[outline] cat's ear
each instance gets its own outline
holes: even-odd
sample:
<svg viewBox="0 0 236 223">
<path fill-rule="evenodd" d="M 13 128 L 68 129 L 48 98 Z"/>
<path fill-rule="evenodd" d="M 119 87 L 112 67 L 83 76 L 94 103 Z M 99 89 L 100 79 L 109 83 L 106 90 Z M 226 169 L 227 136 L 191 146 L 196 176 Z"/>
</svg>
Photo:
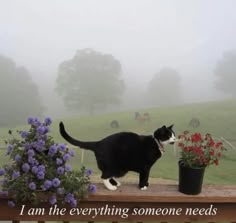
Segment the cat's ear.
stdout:
<svg viewBox="0 0 236 223">
<path fill-rule="evenodd" d="M 166 126 L 164 125 L 163 124 L 162 129 L 166 129 Z"/>
<path fill-rule="evenodd" d="M 175 124 L 173 124 L 169 126 L 168 129 L 172 129 L 174 125 Z"/>
</svg>

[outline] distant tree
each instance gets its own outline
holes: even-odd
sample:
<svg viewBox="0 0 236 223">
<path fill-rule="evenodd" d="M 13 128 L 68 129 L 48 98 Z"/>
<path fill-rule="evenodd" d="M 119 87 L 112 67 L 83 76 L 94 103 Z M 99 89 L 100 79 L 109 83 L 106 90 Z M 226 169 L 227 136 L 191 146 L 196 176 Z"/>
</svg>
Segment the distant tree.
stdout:
<svg viewBox="0 0 236 223">
<path fill-rule="evenodd" d="M 25 123 L 26 118 L 31 115 L 34 116 L 39 116 L 43 113 L 43 108 L 41 104 L 37 86 L 33 83 L 29 73 L 24 67 L 16 67 L 15 63 L 10 59 L 0 55 L 0 127 L 5 126 L 18 124 Z"/>
<path fill-rule="evenodd" d="M 157 106 L 170 105 L 178 104 L 180 102 L 181 98 L 181 79 L 179 73 L 174 69 L 167 67 L 165 67 L 155 74 L 149 83 L 148 88 L 148 97 L 153 105 Z"/>
<path fill-rule="evenodd" d="M 223 92 L 231 94 L 232 96 L 236 96 L 236 89 L 235 85 L 236 81 L 236 51 L 229 51 L 231 52 L 226 52 L 221 60 L 219 60 L 217 64 L 214 72 L 217 78 L 216 87 L 217 89 L 223 91 Z"/>
<path fill-rule="evenodd" d="M 78 50 L 73 58 L 64 62 L 60 64 L 58 72 L 57 83 L 57 89 L 58 93 L 62 96 L 66 106 L 73 109 L 78 110 L 85 110 L 93 113 L 96 108 L 104 108 L 109 105 L 114 104 L 118 104 L 120 101 L 122 93 L 124 89 L 124 83 L 121 77 L 121 64 L 111 55 L 107 54 L 103 54 L 95 51 L 91 49 L 84 49 L 82 50 Z"/>
</svg>

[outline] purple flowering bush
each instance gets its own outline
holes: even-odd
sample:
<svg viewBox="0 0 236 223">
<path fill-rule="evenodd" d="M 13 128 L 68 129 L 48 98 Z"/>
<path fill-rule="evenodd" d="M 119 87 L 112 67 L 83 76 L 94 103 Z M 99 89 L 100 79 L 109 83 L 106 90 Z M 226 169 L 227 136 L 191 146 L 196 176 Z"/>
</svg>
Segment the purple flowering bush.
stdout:
<svg viewBox="0 0 236 223">
<path fill-rule="evenodd" d="M 68 162 L 75 155 L 74 151 L 69 149 L 65 144 L 61 144 L 55 143 L 53 139 L 49 134 L 49 127 L 52 122 L 50 118 L 46 118 L 43 123 L 37 118 L 28 118 L 29 131 L 16 131 L 20 135 L 19 139 L 14 137 L 6 141 L 7 147 L 7 154 L 10 158 L 11 162 L 0 169 L 0 176 L 4 176 L 3 189 L 3 193 L 10 193 L 14 199 L 8 202 L 11 207 L 14 207 L 16 202 L 22 202 L 29 201 L 36 204 L 44 199 L 41 192 L 47 193 L 48 201 L 51 205 L 58 203 L 66 204 L 67 203 L 74 207 L 77 206 L 77 199 L 87 195 L 88 192 L 95 192 L 96 188 L 95 185 L 90 184 L 90 176 L 92 172 L 84 167 L 83 167 L 78 171 L 73 170 Z M 11 130 L 8 134 L 12 134 Z"/>
</svg>

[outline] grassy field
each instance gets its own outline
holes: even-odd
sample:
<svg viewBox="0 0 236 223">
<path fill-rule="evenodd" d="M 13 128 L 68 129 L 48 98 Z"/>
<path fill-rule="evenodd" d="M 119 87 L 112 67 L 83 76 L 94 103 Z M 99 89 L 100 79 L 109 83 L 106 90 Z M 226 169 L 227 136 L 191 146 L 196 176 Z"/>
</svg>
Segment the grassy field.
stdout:
<svg viewBox="0 0 236 223">
<path fill-rule="evenodd" d="M 143 110 L 138 112 L 149 112 L 152 120 L 148 123 L 142 123 L 134 120 L 134 111 L 107 114 L 105 115 L 63 118 L 63 121 L 68 131 L 74 136 L 82 140 L 98 140 L 113 133 L 121 131 L 130 131 L 142 134 L 152 134 L 155 129 L 165 124 L 166 125 L 175 124 L 174 129 L 177 135 L 183 131 L 188 129 L 192 132 L 210 133 L 217 138 L 223 137 L 226 139 L 230 139 L 232 144 L 236 147 L 236 100 L 231 100 L 230 101 L 203 103 L 187 105 L 176 107 L 156 108 Z M 228 150 L 218 166 L 211 166 L 206 169 L 204 183 L 211 184 L 236 184 L 236 173 L 235 169 L 236 157 L 236 151 L 226 144 L 225 145 Z M 167 146 L 165 155 L 153 166 L 151 173 L 151 177 L 158 178 L 177 180 L 178 176 L 178 154 L 174 154 L 173 146 Z M 96 176 L 100 174 L 97 168 L 95 159 L 93 153 L 85 150 L 84 163 L 85 166 L 94 170 Z M 56 142 L 64 142 L 64 141 L 58 132 L 58 124 L 60 120 L 54 120 L 51 131 L 52 136 L 54 136 Z M 81 150 L 76 148 L 76 156 L 72 162 L 74 168 L 79 168 L 81 159 Z M 189 122 L 193 117 L 197 117 L 200 121 L 200 126 L 196 130 L 188 126 Z M 9 137 L 7 133 L 8 129 L 0 129 L 0 145 L 3 144 L 4 138 Z M 112 119 L 118 120 L 120 124 L 120 129 L 111 129 L 109 125 Z M 7 161 L 4 150 L 0 150 L 0 160 L 1 164 L 6 163 Z M 17 129 L 28 129 L 28 126 L 21 126 Z M 130 173 L 129 177 L 135 177 L 135 174 Z M 235 139 L 235 142 L 231 141 Z"/>
</svg>

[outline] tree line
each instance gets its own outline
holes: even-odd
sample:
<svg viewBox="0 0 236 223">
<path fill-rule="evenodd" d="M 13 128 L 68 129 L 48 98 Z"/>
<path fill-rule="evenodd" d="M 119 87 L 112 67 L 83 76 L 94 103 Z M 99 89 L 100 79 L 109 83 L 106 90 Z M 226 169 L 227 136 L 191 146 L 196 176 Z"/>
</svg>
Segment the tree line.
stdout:
<svg viewBox="0 0 236 223">
<path fill-rule="evenodd" d="M 104 54 L 91 49 L 76 50 L 75 56 L 59 64 L 56 83 L 56 90 L 59 96 L 63 99 L 64 103 L 69 109 L 73 109 L 77 111 L 85 111 L 92 114 L 96 109 L 103 109 L 112 105 L 116 105 L 122 103 L 122 95 L 126 88 L 125 83 L 122 77 L 122 67 L 120 62 L 110 54 Z M 0 127 L 22 123 L 28 115 L 42 116 L 44 109 L 39 93 L 38 86 L 34 83 L 28 70 L 24 67 L 17 67 L 13 60 L 4 56 L 0 56 L 0 100 L 1 104 L 0 115 Z M 181 90 L 181 76 L 177 70 L 170 67 L 165 67 L 153 75 L 147 87 L 147 95 L 154 107 L 158 106 L 174 104 L 178 104 L 182 97 Z M 236 97 L 236 89 L 233 84 L 236 82 L 236 51 L 232 51 L 225 53 L 217 63 L 214 72 L 216 78 L 215 87 L 224 92 Z"/>
</svg>

